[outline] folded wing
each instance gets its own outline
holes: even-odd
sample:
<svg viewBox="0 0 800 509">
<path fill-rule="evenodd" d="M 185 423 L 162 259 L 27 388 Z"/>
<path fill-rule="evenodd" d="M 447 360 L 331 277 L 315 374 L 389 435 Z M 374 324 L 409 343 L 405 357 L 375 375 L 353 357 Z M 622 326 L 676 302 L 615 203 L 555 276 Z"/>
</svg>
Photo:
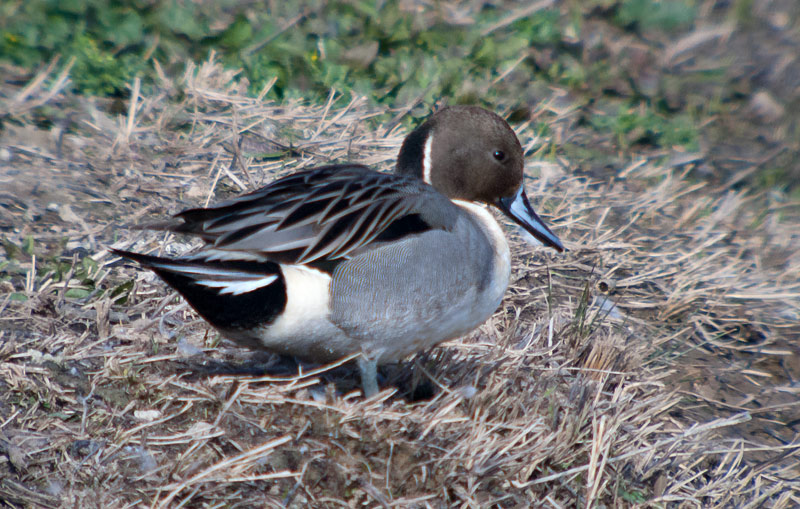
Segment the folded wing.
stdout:
<svg viewBox="0 0 800 509">
<path fill-rule="evenodd" d="M 435 191 L 413 179 L 401 176 L 378 173 L 358 165 L 333 165 L 297 173 L 278 180 L 258 190 L 210 208 L 187 210 L 176 215 L 185 222 L 172 230 L 197 235 L 204 239 L 214 251 L 245 252 L 283 263 L 311 265 L 345 259 L 375 241 L 390 240 L 436 228 L 447 228 L 438 218 L 419 213 L 423 202 L 441 197 Z"/>
</svg>

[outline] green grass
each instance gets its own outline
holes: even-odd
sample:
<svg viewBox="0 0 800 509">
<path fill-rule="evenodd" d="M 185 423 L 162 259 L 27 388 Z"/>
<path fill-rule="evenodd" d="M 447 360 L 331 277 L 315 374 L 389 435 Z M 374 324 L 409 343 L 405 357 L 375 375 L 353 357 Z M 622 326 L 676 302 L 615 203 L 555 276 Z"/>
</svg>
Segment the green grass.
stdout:
<svg viewBox="0 0 800 509">
<path fill-rule="evenodd" d="M 698 135 L 695 123 L 687 114 L 668 115 L 642 103 L 631 102 L 630 104 L 621 104 L 616 114 L 602 115 L 592 117 L 591 121 L 596 130 L 613 134 L 619 147 L 628 148 L 634 144 L 647 144 L 662 147 L 668 147 L 680 146 L 692 150 L 698 150 Z"/>
<path fill-rule="evenodd" d="M 452 103 L 476 103 L 491 107 L 527 108 L 533 87 L 548 83 L 598 95 L 616 77 L 608 60 L 583 63 L 580 49 L 564 42 L 571 37 L 579 37 L 584 12 L 575 6 L 565 17 L 556 9 L 543 10 L 506 23 L 502 23 L 518 4 L 487 6 L 473 15 L 473 23 L 451 24 L 442 14 L 404 11 L 394 2 L 384 2 L 380 8 L 368 1 L 334 2 L 291 2 L 270 4 L 258 2 L 243 6 L 231 0 L 207 3 L 177 2 L 74 0 L 20 0 L 0 5 L 0 59 L 32 70 L 61 55 L 63 66 L 72 57 L 72 86 L 76 92 L 89 95 L 126 96 L 128 85 L 135 76 L 140 76 L 146 91 L 156 83 L 154 62 L 177 73 L 187 60 L 203 60 L 213 50 L 228 67 L 242 69 L 254 95 L 275 79 L 267 98 L 282 101 L 292 97 L 314 102 L 325 101 L 332 88 L 343 94 L 357 93 L 382 106 L 403 107 L 417 99 L 428 106 L 443 98 Z M 597 122 L 597 128 L 613 130 L 623 149 L 631 145 L 630 135 L 641 129 L 653 144 L 695 144 L 691 128 L 683 129 L 651 111 L 633 117 L 622 114 Z M 654 25 L 677 28 L 686 25 L 693 15 L 693 6 L 678 1 L 626 0 L 616 7 L 615 22 L 647 29 Z M 531 54 L 553 51 L 553 61 L 540 61 Z M 412 111 L 409 123 L 418 120 Z M 642 104 L 632 100 L 630 108 Z"/>
<path fill-rule="evenodd" d="M 518 21 L 487 38 L 474 28 L 492 24 L 507 13 L 500 9 L 483 9 L 474 26 L 456 26 L 438 22 L 431 24 L 421 16 L 403 11 L 392 1 L 377 9 L 371 1 L 309 5 L 293 2 L 276 7 L 284 12 L 269 11 L 265 5 L 248 5 L 246 11 L 233 1 L 198 5 L 192 2 L 151 2 L 140 0 L 129 2 L 32 0 L 5 3 L 0 10 L 0 59 L 31 69 L 59 55 L 76 58 L 72 74 L 74 89 L 80 93 L 105 95 L 124 94 L 126 84 L 137 74 L 152 84 L 154 76 L 152 58 L 163 64 L 182 64 L 185 59 L 204 59 L 212 49 L 231 67 L 242 68 L 255 93 L 274 77 L 278 79 L 270 93 L 276 100 L 292 96 L 323 100 L 332 88 L 364 94 L 381 103 L 404 103 L 428 88 L 427 101 L 444 96 L 459 97 L 473 93 L 467 82 L 485 82 L 511 66 L 530 46 L 557 44 L 561 36 L 557 11 L 544 11 Z M 281 26 L 303 10 L 307 15 L 288 28 Z"/>
<path fill-rule="evenodd" d="M 564 33 L 580 32 L 580 11 L 575 10 L 565 19 L 554 9 L 541 11 L 490 31 L 509 11 L 498 8 L 485 8 L 478 12 L 473 24 L 453 25 L 438 17 L 403 11 L 392 1 L 378 8 L 371 2 L 329 3 L 319 5 L 279 4 L 279 12 L 269 11 L 265 6 L 248 5 L 246 12 L 231 1 L 206 4 L 137 1 L 125 2 L 31 0 L 5 4 L 0 10 L 0 59 L 31 69 L 59 55 L 73 58 L 72 81 L 75 92 L 91 95 L 125 95 L 128 82 L 140 75 L 146 88 L 155 82 L 154 59 L 164 66 L 181 66 L 186 59 L 201 60 L 213 49 L 228 67 L 241 68 L 254 94 L 275 79 L 268 97 L 277 100 L 296 98 L 323 102 L 333 88 L 344 94 L 358 93 L 383 106 L 403 106 L 417 99 L 429 105 L 444 97 L 450 102 L 519 107 L 531 83 L 552 83 L 580 90 L 588 86 L 596 93 L 605 80 L 614 80 L 607 61 L 596 62 L 588 67 L 581 62 L 578 51 L 563 45 Z M 596 119 L 595 128 L 613 131 L 621 147 L 628 148 L 637 136 L 658 145 L 693 145 L 697 141 L 691 128 L 647 111 L 641 114 L 624 114 Z M 644 8 L 641 0 L 622 3 L 616 16 L 624 23 L 645 27 L 676 14 L 666 4 L 655 10 Z M 558 49 L 557 58 L 545 66 L 527 56 L 531 51 Z M 684 19 L 692 11 L 683 9 Z M 287 28 L 287 20 L 297 21 Z"/>
<path fill-rule="evenodd" d="M 621 26 L 631 28 L 645 32 L 653 30 L 662 30 L 670 32 L 688 28 L 692 23 L 695 17 L 695 2 L 691 0 L 623 0 L 619 6 L 614 18 L 615 22 Z"/>
</svg>

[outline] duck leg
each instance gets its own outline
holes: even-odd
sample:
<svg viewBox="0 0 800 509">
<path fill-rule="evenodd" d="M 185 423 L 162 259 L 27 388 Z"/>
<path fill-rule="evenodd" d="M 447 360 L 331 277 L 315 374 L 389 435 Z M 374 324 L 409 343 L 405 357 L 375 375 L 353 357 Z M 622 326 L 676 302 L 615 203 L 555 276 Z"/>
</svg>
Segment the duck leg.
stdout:
<svg viewBox="0 0 800 509">
<path fill-rule="evenodd" d="M 377 381 L 377 358 L 371 358 L 362 353 L 362 355 L 357 359 L 357 363 L 360 373 L 362 384 L 362 388 L 365 398 L 370 398 L 379 392 L 379 389 Z"/>
</svg>

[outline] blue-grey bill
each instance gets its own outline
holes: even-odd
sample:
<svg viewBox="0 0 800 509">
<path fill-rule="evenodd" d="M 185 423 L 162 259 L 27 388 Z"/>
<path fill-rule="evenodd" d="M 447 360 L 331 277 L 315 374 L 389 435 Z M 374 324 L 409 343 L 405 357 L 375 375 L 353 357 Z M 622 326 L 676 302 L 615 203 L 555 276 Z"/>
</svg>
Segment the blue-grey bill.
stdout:
<svg viewBox="0 0 800 509">
<path fill-rule="evenodd" d="M 557 236 L 553 233 L 536 213 L 531 206 L 522 186 L 513 197 L 499 198 L 497 205 L 504 213 L 521 226 L 535 238 L 540 243 L 545 246 L 554 248 L 561 253 L 566 250 Z"/>
</svg>

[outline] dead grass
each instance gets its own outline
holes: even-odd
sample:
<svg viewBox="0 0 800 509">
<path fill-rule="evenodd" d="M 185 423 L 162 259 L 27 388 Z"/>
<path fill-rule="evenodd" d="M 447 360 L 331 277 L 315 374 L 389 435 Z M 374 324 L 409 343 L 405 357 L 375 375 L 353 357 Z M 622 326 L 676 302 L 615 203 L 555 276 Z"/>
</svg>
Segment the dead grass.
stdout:
<svg viewBox="0 0 800 509">
<path fill-rule="evenodd" d="M 515 239 L 515 267 L 508 295 L 497 314 L 474 334 L 384 371 L 391 386 L 372 401 L 358 397 L 348 367 L 283 377 L 250 353 L 221 340 L 149 274 L 121 265 L 105 248 L 183 250 L 190 246 L 159 233 L 123 230 L 122 225 L 146 221 L 262 184 L 279 175 L 337 159 L 390 168 L 405 132 L 398 128 L 369 128 L 366 120 L 377 115 L 361 99 L 332 96 L 327 105 L 273 104 L 246 95 L 218 65 L 208 61 L 146 97 L 134 82 L 128 114 L 114 118 L 90 101 L 44 91 L 41 80 L 23 93 L 3 93 L 4 109 L 23 119 L 27 102 L 42 99 L 76 110 L 62 125 L 48 131 L 20 122 L 7 122 L 1 134 L 0 223 L 6 239 L 18 247 L 33 238 L 36 257 L 19 251 L 4 269 L 0 299 L 0 498 L 7 506 L 234 507 L 244 506 L 557 507 L 583 506 L 792 507 L 800 502 L 796 440 L 800 277 L 799 205 L 688 179 L 689 165 L 669 162 L 681 154 L 638 160 L 604 180 L 572 172 L 569 160 L 543 162 L 544 154 L 530 154 L 528 193 L 571 250 L 565 255 L 534 251 Z M 535 153 L 530 124 L 514 126 L 525 146 Z M 112 299 L 109 292 L 133 278 L 126 302 Z M 573 126 L 575 119 L 568 112 L 551 120 L 559 129 Z M 52 267 L 59 258 L 73 266 L 61 279 Z M 81 272 L 80 259 L 89 256 L 97 269 Z M 84 297 L 70 297 L 67 289 L 89 289 Z M 229 375 L 226 366 L 250 375 Z M 535 119 L 551 108 L 543 103 Z"/>
</svg>

